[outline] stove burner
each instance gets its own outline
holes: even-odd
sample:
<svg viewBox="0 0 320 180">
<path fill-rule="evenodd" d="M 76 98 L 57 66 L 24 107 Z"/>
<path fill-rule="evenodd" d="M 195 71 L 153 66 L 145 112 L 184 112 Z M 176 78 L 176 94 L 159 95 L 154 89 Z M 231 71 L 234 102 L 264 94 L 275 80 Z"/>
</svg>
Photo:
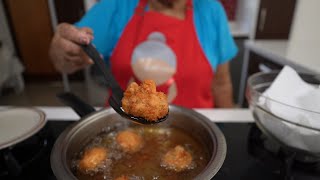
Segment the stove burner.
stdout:
<svg viewBox="0 0 320 180">
<path fill-rule="evenodd" d="M 46 158 L 46 154 L 50 153 L 50 150 L 53 143 L 49 136 L 47 134 L 48 130 L 44 129 L 24 141 L 17 144 L 13 146 L 0 150 L 0 179 L 14 179 L 25 174 L 33 172 L 41 171 L 41 169 L 32 169 L 36 163 L 46 162 L 47 160 L 49 164 L 49 158 Z"/>
<path fill-rule="evenodd" d="M 286 180 L 292 180 L 296 178 L 300 174 L 316 176 L 318 180 L 320 176 L 320 158 L 300 153 L 293 150 L 290 150 L 281 146 L 280 144 L 264 135 L 254 123 L 251 128 L 248 137 L 248 150 L 249 154 L 256 158 L 256 159 L 262 163 L 273 172 L 277 172 L 278 171 L 282 178 Z"/>
</svg>

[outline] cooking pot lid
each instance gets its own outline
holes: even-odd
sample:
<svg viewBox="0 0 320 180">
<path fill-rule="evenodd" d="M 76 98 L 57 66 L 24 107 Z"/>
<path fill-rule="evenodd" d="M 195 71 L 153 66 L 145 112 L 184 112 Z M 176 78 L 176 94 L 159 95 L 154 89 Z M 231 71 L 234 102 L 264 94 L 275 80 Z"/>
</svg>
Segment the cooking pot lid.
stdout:
<svg viewBox="0 0 320 180">
<path fill-rule="evenodd" d="M 46 120 L 45 115 L 43 112 L 36 109 L 30 108 L 10 108 L 12 109 L 1 110 L 0 113 L 0 150 L 13 145 L 22 141 L 28 138 L 36 133 L 46 124 Z"/>
</svg>

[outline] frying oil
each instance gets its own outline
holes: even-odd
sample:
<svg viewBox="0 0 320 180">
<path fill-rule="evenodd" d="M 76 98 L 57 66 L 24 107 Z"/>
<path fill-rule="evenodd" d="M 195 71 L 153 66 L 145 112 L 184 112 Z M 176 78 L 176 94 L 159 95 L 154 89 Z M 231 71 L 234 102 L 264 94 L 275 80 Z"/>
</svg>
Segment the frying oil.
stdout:
<svg viewBox="0 0 320 180">
<path fill-rule="evenodd" d="M 204 169 L 209 160 L 209 153 L 207 148 L 181 129 L 168 127 L 148 126 L 136 126 L 132 127 L 125 127 L 130 129 L 143 137 L 143 147 L 138 152 L 132 153 L 124 153 L 116 142 L 116 136 L 119 131 L 126 130 L 124 129 L 119 129 L 109 132 L 103 133 L 92 140 L 81 152 L 76 155 L 73 161 L 73 167 L 74 173 L 78 179 L 88 180 L 86 179 L 104 179 L 111 180 L 121 176 L 125 176 L 132 180 L 178 180 L 185 179 L 183 180 L 193 179 Z M 162 157 L 171 149 L 178 145 L 180 145 L 191 154 L 193 159 L 191 164 L 184 170 L 180 172 L 173 171 L 160 164 Z M 102 146 L 106 148 L 108 153 L 108 158 L 97 167 L 94 171 L 88 172 L 82 172 L 78 170 L 78 164 L 79 160 L 82 156 L 83 152 L 87 149 L 96 146 Z"/>
</svg>

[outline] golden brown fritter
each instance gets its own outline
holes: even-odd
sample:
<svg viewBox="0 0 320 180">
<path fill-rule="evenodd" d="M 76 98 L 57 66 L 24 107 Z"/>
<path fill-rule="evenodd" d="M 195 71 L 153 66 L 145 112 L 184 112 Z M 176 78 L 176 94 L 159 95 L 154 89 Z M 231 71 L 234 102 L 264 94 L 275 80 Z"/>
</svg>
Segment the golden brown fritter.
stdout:
<svg viewBox="0 0 320 180">
<path fill-rule="evenodd" d="M 190 166 L 192 162 L 192 158 L 191 154 L 182 147 L 183 146 L 177 145 L 179 146 L 174 146 L 176 147 L 172 149 L 167 152 L 162 159 L 162 161 L 161 165 L 167 168 L 168 169 L 178 172 L 185 170 Z"/>
<path fill-rule="evenodd" d="M 144 118 L 150 121 L 155 121 L 167 115 L 169 106 L 166 94 L 162 92 L 156 92 L 156 83 L 152 80 L 144 80 L 140 86 L 134 82 L 130 84 L 124 93 L 124 96 L 122 100 L 122 107 L 125 112 L 134 116 Z"/>
<path fill-rule="evenodd" d="M 126 176 L 123 175 L 118 177 L 114 180 L 128 180 L 130 179 Z"/>
<path fill-rule="evenodd" d="M 79 163 L 79 169 L 84 172 L 92 171 L 96 169 L 107 157 L 107 149 L 103 147 L 94 147 L 85 151 L 82 158 Z"/>
<path fill-rule="evenodd" d="M 122 131 L 117 134 L 116 139 L 117 142 L 120 146 L 123 151 L 129 153 L 133 153 L 138 151 L 142 148 L 143 144 L 143 140 L 141 136 L 138 134 L 131 130 L 124 130 L 126 131 Z"/>
</svg>

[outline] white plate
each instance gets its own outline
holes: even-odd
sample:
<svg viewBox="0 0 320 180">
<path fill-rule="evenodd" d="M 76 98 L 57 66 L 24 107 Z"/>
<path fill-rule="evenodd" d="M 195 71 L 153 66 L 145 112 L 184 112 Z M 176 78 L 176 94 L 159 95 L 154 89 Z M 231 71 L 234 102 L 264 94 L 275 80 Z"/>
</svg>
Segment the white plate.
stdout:
<svg viewBox="0 0 320 180">
<path fill-rule="evenodd" d="M 46 124 L 46 120 L 45 115 L 42 111 L 36 109 L 30 108 L 9 108 L 11 109 L 1 110 L 0 113 L 0 149 L 3 149 L 7 147 L 11 146 L 24 140 L 30 137 L 39 131 Z"/>
</svg>

